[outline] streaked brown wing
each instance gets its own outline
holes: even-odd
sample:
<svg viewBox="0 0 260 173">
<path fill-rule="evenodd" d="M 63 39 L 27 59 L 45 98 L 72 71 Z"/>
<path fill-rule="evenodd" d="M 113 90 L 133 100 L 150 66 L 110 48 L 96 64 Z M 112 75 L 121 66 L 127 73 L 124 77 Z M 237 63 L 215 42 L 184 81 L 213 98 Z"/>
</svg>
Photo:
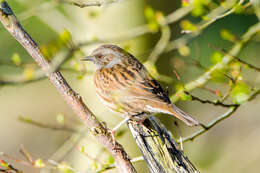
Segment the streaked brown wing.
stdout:
<svg viewBox="0 0 260 173">
<path fill-rule="evenodd" d="M 132 98 L 136 98 L 141 99 L 164 102 L 169 103 L 170 103 L 170 101 L 167 92 L 165 92 L 158 82 L 150 76 L 150 75 L 143 65 L 139 62 L 137 62 L 139 67 L 137 71 L 135 68 L 133 70 L 131 65 L 127 69 L 127 71 L 132 71 L 134 74 L 132 80 L 127 87 L 127 91 L 130 93 L 128 95 Z"/>
</svg>

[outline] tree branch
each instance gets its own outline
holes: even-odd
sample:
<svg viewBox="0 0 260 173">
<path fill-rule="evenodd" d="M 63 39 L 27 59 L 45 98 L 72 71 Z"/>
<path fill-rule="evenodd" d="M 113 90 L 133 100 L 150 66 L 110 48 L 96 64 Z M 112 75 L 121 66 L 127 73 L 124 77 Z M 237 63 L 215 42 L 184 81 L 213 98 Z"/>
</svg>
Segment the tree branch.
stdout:
<svg viewBox="0 0 260 173">
<path fill-rule="evenodd" d="M 49 62 L 43 57 L 37 44 L 31 37 L 24 29 L 16 18 L 16 17 L 6 1 L 2 0 L 0 2 L 0 20 L 5 27 L 10 33 L 27 51 L 38 64 L 49 79 L 50 81 L 56 88 L 77 115 L 90 130 L 96 138 L 111 154 L 115 159 L 115 163 L 120 172 L 129 173 L 134 173 L 136 172 L 127 155 L 123 148 L 120 144 L 116 142 L 114 143 L 110 133 L 108 131 L 97 119 L 84 103 L 80 95 L 75 92 L 68 84 L 59 71 L 52 69 Z"/>
<path fill-rule="evenodd" d="M 228 111 L 221 115 L 216 118 L 206 125 L 202 125 L 203 129 L 201 129 L 198 131 L 194 133 L 189 136 L 182 138 L 182 141 L 178 141 L 181 142 L 186 142 L 190 140 L 194 140 L 197 137 L 201 135 L 210 129 L 223 120 L 231 116 L 241 105 L 239 104 L 232 106 Z M 260 89 L 255 90 L 252 94 L 251 94 L 247 100 L 247 101 L 251 101 L 253 99 L 259 94 L 260 94 Z"/>
<path fill-rule="evenodd" d="M 171 98 L 172 101 L 175 102 L 179 100 L 181 95 L 186 91 L 189 91 L 195 88 L 201 87 L 202 86 L 212 78 L 212 73 L 216 71 L 218 71 L 226 67 L 234 58 L 234 56 L 238 54 L 246 43 L 260 30 L 260 23 L 257 23 L 249 28 L 247 32 L 243 35 L 240 41 L 236 43 L 228 53 L 229 54 L 224 55 L 221 62 L 217 63 L 202 75 L 196 79 L 184 85 L 184 87 L 176 92 Z"/>
<path fill-rule="evenodd" d="M 116 2 L 118 0 L 110 0 L 107 2 L 99 0 L 90 0 L 92 1 L 85 0 L 88 2 L 84 2 L 84 0 L 79 1 L 81 0 L 57 0 L 58 2 L 72 4 L 81 8 L 92 6 L 99 6 L 110 3 Z"/>
</svg>

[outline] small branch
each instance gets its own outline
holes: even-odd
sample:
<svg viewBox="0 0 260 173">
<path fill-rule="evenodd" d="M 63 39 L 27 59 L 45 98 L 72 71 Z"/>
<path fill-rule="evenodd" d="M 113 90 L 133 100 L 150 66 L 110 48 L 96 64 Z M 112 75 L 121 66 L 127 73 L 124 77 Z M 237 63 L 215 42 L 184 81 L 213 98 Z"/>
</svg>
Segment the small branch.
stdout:
<svg viewBox="0 0 260 173">
<path fill-rule="evenodd" d="M 248 63 L 243 60 L 242 60 L 238 57 L 234 55 L 229 55 L 231 56 L 236 60 L 241 63 L 249 67 L 250 68 L 251 68 L 259 72 L 260 72 L 260 68 Z M 224 49 L 219 49 L 215 47 L 213 47 L 219 51 L 224 52 L 222 53 L 228 54 L 228 52 Z"/>
<path fill-rule="evenodd" d="M 19 120 L 22 122 L 32 125 L 42 128 L 44 128 L 52 130 L 57 130 L 71 132 L 73 133 L 78 132 L 76 129 L 71 128 L 64 126 L 59 127 L 57 126 L 46 124 L 32 120 L 33 119 L 22 117 L 20 115 Z"/>
<path fill-rule="evenodd" d="M 107 38 L 103 38 L 95 40 L 91 40 L 83 42 L 78 45 L 80 47 L 87 46 L 92 44 L 108 42 L 115 42 L 127 40 L 133 38 L 150 33 L 152 33 L 155 31 L 150 30 L 148 26 L 148 24 L 146 24 L 130 29 L 123 33 L 118 33 L 114 36 Z M 192 7 L 190 6 L 188 7 L 182 7 L 173 12 L 166 16 L 165 17 L 165 23 L 161 24 L 162 27 L 166 25 L 172 24 L 175 23 L 182 18 L 189 14 L 189 13 L 192 9 Z"/>
<path fill-rule="evenodd" d="M 210 129 L 220 122 L 229 117 L 242 105 L 236 105 L 232 107 L 231 107 L 228 111 L 221 115 L 216 118 L 206 125 L 200 125 L 204 128 L 194 133 L 189 136 L 182 138 L 182 141 L 180 142 L 185 142 L 194 140 L 194 139 L 203 134 Z M 250 96 L 247 101 L 251 101 L 252 100 L 259 94 L 260 94 L 260 89 L 258 89 L 254 91 Z"/>
<path fill-rule="evenodd" d="M 236 111 L 239 106 L 236 106 L 229 109 L 229 110 L 217 118 L 212 121 L 207 125 L 202 125 L 203 129 L 200 130 L 196 132 L 189 136 L 182 138 L 182 142 L 186 142 L 190 140 L 192 141 L 193 140 L 197 137 L 201 135 L 210 129 L 218 123 L 223 120 L 229 117 Z"/>
<path fill-rule="evenodd" d="M 171 33 L 170 29 L 168 25 L 165 25 L 161 27 L 161 37 L 159 41 L 158 41 L 150 55 L 148 60 L 152 62 L 154 65 L 155 63 L 159 57 L 160 54 L 162 54 L 168 43 L 170 39 Z"/>
<path fill-rule="evenodd" d="M 42 80 L 46 78 L 46 74 L 40 69 L 38 69 L 33 72 L 33 76 L 32 78 L 28 78 L 24 75 L 14 75 L 0 76 L 0 85 L 18 85 L 30 83 Z M 58 70 L 62 67 L 61 66 L 71 58 L 72 58 L 75 51 L 79 49 L 76 48 L 70 48 L 70 49 L 66 56 L 62 58 L 61 58 L 58 54 L 56 58 L 55 56 L 50 64 L 50 69 L 53 69 L 53 71 Z"/>
<path fill-rule="evenodd" d="M 257 23 L 249 28 L 247 32 L 243 35 L 241 40 L 234 45 L 231 50 L 227 54 L 223 56 L 222 61 L 216 64 L 207 71 L 202 75 L 196 79 L 184 85 L 184 87 L 176 92 L 172 97 L 171 95 L 171 100 L 174 102 L 178 101 L 180 97 L 185 91 L 189 91 L 195 88 L 201 87 L 202 86 L 212 78 L 212 73 L 216 71 L 219 71 L 224 68 L 234 59 L 233 56 L 238 54 L 246 43 L 260 30 L 260 23 Z"/>
<path fill-rule="evenodd" d="M 217 101 L 213 101 L 200 99 L 200 98 L 190 94 L 191 93 L 185 92 L 187 95 L 191 96 L 191 99 L 195 101 L 198 101 L 204 104 L 206 103 L 207 104 L 211 104 L 217 106 L 225 107 L 229 108 L 230 107 L 235 107 L 239 105 L 237 104 L 226 104 L 218 100 Z"/>
<path fill-rule="evenodd" d="M 236 8 L 244 3 L 245 0 L 241 0 L 237 3 L 238 2 L 234 1 L 234 4 L 231 5 L 231 9 L 229 9 L 226 7 L 220 6 L 212 10 L 205 18 L 207 18 L 210 20 L 203 21 L 198 25 L 197 26 L 197 30 L 195 32 L 198 30 L 202 30 L 209 26 L 211 24 L 217 21 L 218 20 L 223 18 L 235 12 Z M 248 7 L 250 3 L 248 3 L 244 5 L 243 8 L 247 8 Z M 185 33 L 190 33 L 193 31 L 182 31 Z M 212 16 L 214 17 L 211 17 Z"/>
<path fill-rule="evenodd" d="M 93 6 L 100 6 L 105 4 L 117 2 L 119 0 L 110 0 L 106 2 L 107 1 L 95 0 L 90 0 L 92 1 L 85 0 L 88 2 L 84 2 L 84 0 L 79 1 L 81 0 L 57 0 L 58 2 L 72 4 L 81 8 Z"/>
<path fill-rule="evenodd" d="M 50 64 L 43 56 L 37 44 L 31 37 L 24 29 L 19 22 L 11 9 L 8 4 L 5 0 L 0 0 L 0 20 L 5 27 L 10 33 L 27 51 L 38 64 L 49 79 L 73 110 L 76 114 L 89 129 L 96 138 L 111 154 L 114 157 L 116 166 L 120 172 L 129 173 L 134 173 L 136 172 L 127 155 L 122 146 L 118 143 L 113 141 L 111 134 L 108 132 L 107 128 L 100 123 L 95 116 L 84 103 L 80 95 L 75 92 L 68 84 L 59 71 L 52 69 Z"/>
<path fill-rule="evenodd" d="M 108 165 L 104 167 L 95 173 L 102 173 L 108 170 L 114 169 L 115 167 L 115 166 L 113 163 L 112 165 Z M 136 163 L 137 162 L 144 161 L 143 157 L 141 156 L 139 157 L 138 157 L 131 159 L 131 163 Z"/>
<path fill-rule="evenodd" d="M 165 50 L 165 52 L 168 52 L 177 49 L 182 46 L 185 45 L 186 45 L 196 37 L 200 35 L 203 31 L 203 30 L 216 21 L 233 13 L 234 12 L 232 9 L 237 7 L 232 7 L 236 4 L 235 0 L 233 5 L 232 3 L 231 6 L 229 8 L 231 8 L 231 10 L 227 11 L 228 8 L 222 8 L 224 7 L 220 6 L 211 11 L 209 14 L 207 14 L 205 18 L 208 18 L 209 20 L 210 21 L 206 21 L 204 20 L 199 23 L 194 26 L 197 28 L 194 32 L 189 32 L 176 40 L 170 41 Z M 249 2 L 242 7 L 247 8 L 250 4 Z M 240 3 L 244 2 L 244 0 L 240 0 L 239 4 Z M 214 17 L 217 16 L 219 17 Z"/>
</svg>

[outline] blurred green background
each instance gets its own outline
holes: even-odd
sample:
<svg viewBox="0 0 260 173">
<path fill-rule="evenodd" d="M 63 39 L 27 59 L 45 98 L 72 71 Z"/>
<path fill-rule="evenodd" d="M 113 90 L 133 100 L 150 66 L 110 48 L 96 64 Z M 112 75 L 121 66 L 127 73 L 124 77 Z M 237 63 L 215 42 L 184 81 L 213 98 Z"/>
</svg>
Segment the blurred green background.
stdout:
<svg viewBox="0 0 260 173">
<path fill-rule="evenodd" d="M 98 158 L 107 164 L 112 163 L 111 158 L 94 139 L 86 133 L 74 134 L 64 131 L 38 127 L 19 121 L 19 117 L 25 117 L 42 123 L 60 127 L 66 127 L 83 130 L 81 123 L 47 79 L 23 84 L 9 84 L 0 86 L 0 113 L 1 117 L 0 126 L 1 136 L 0 151 L 19 159 L 25 159 L 18 151 L 22 143 L 34 159 L 56 159 L 65 160 L 67 164 L 81 172 L 94 172 L 101 167 L 92 158 Z M 152 0 L 122 0 L 118 2 L 105 4 L 100 7 L 92 7 L 82 8 L 52 0 L 14 0 L 8 2 L 27 31 L 42 48 L 53 49 L 54 55 L 63 56 L 69 49 L 65 46 L 60 46 L 58 50 L 52 45 L 62 34 L 69 32 L 74 44 L 82 43 L 88 40 L 105 39 L 107 43 L 117 44 L 126 49 L 144 63 L 160 37 L 160 32 L 145 34 L 141 36 L 120 41 L 109 40 L 109 38 L 120 37 L 132 29 L 147 23 L 144 13 L 147 6 L 160 11 L 166 16 L 182 6 L 180 1 L 164 0 L 160 1 Z M 201 172 L 231 172 L 235 173 L 244 172 L 258 172 L 260 159 L 260 130 L 259 125 L 260 121 L 259 110 L 260 98 L 256 98 L 252 101 L 244 104 L 229 118 L 220 123 L 201 136 L 184 144 L 184 152 Z M 184 56 L 177 50 L 161 54 L 156 64 L 158 73 L 172 77 L 172 82 L 159 81 L 164 87 L 168 87 L 169 93 L 173 94 L 176 90 L 176 86 L 180 83 L 172 70 L 177 71 L 181 78 L 181 82 L 186 83 L 195 79 L 214 64 L 211 57 L 217 51 L 212 46 L 229 50 L 234 43 L 224 39 L 221 35 L 223 29 L 230 31 L 237 39 L 247 31 L 249 27 L 259 21 L 251 8 L 248 12 L 231 14 L 213 23 L 187 45 L 190 51 L 189 56 Z M 100 44 L 90 44 L 83 47 L 68 60 L 61 71 L 69 83 L 83 98 L 85 102 L 100 120 L 105 122 L 108 127 L 113 127 L 121 120 L 119 116 L 108 111 L 96 97 L 92 80 L 94 67 L 91 63 L 83 63 L 78 60 L 87 55 Z M 32 59 L 26 52 L 10 35 L 1 24 L 0 29 L 0 79 L 19 79 L 32 77 L 37 69 Z M 224 113 L 226 109 L 193 101 L 179 101 L 177 105 L 195 117 L 201 122 L 205 123 Z M 239 55 L 241 59 L 260 68 L 259 50 L 260 46 L 258 35 L 246 45 Z M 189 128 L 179 122 L 180 128 L 174 127 L 174 119 L 166 115 L 157 115 L 161 120 L 176 137 L 180 136 L 185 137 L 200 128 Z M 121 129 L 125 132 L 118 139 L 132 158 L 137 157 L 141 155 L 125 124 Z M 242 72 L 243 79 L 249 86 L 260 87 L 260 73 L 243 67 Z M 212 90 L 226 91 L 228 87 L 228 80 L 224 75 L 218 80 L 212 80 L 205 85 Z M 171 30 L 171 41 L 184 35 L 181 31 L 180 22 L 169 25 Z M 213 100 L 218 98 L 213 94 L 201 89 L 195 89 L 192 93 L 200 98 Z M 48 172 L 48 169 L 40 170 L 6 159 L 25 172 Z M 28 65 L 21 67 L 16 67 L 7 64 L 14 61 L 14 56 L 18 56 L 21 61 Z M 140 173 L 148 172 L 144 162 L 139 162 L 134 164 Z M 189 15 L 184 19 L 197 23 L 201 20 L 201 17 Z M 75 148 L 84 146 L 85 155 Z M 221 3 L 225 1 L 209 1 L 215 4 Z M 203 68 L 198 68 L 193 62 L 199 63 Z M 114 169 L 106 172 L 118 172 Z"/>
</svg>

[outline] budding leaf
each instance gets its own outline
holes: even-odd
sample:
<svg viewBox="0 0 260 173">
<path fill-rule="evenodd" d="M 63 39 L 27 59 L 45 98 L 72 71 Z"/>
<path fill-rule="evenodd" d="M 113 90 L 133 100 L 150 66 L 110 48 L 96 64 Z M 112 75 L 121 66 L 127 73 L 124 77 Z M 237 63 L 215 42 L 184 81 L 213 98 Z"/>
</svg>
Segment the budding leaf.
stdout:
<svg viewBox="0 0 260 173">
<path fill-rule="evenodd" d="M 220 32 L 221 37 L 225 40 L 232 42 L 236 41 L 236 39 L 235 35 L 233 35 L 230 31 L 226 29 L 222 29 Z"/>
<path fill-rule="evenodd" d="M 66 44 L 70 42 L 71 40 L 71 35 L 69 31 L 65 29 L 65 30 L 62 31 L 59 36 L 58 41 L 59 41 L 64 44 Z"/>
<path fill-rule="evenodd" d="M 156 32 L 159 30 L 159 25 L 156 18 L 156 13 L 151 7 L 147 6 L 144 11 L 144 14 L 148 22 L 148 26 L 151 31 Z"/>
<path fill-rule="evenodd" d="M 180 23 L 181 28 L 185 31 L 188 31 L 193 32 L 197 30 L 197 28 L 193 23 L 188 20 L 182 20 Z"/>
<path fill-rule="evenodd" d="M 21 65 L 21 59 L 19 54 L 18 53 L 14 53 L 12 56 L 12 58 L 11 58 L 13 63 L 18 66 Z"/>
<path fill-rule="evenodd" d="M 214 52 L 211 56 L 210 58 L 212 63 L 215 64 L 221 62 L 223 57 L 221 53 L 217 52 Z"/>
<path fill-rule="evenodd" d="M 244 82 L 240 82 L 236 84 L 231 93 L 231 95 L 233 102 L 234 102 L 238 104 L 244 103 L 249 98 L 250 90 L 249 86 L 245 83 Z"/>
<path fill-rule="evenodd" d="M 107 160 L 108 164 L 113 164 L 114 162 L 114 158 L 110 155 L 109 155 Z"/>
<path fill-rule="evenodd" d="M 33 68 L 27 67 L 29 68 L 25 68 L 23 74 L 26 79 L 26 80 L 30 80 L 34 78 L 35 74 L 35 70 Z"/>
<path fill-rule="evenodd" d="M 186 56 L 190 55 L 190 51 L 189 47 L 188 47 L 185 45 L 181 47 L 178 49 L 178 52 L 181 54 L 179 55 Z"/>
<path fill-rule="evenodd" d="M 35 159 L 34 166 L 38 168 L 43 168 L 45 165 L 43 161 L 41 160 L 43 159 L 37 159 L 36 161 Z"/>
<path fill-rule="evenodd" d="M 56 120 L 60 125 L 64 125 L 65 123 L 65 118 L 64 114 L 61 113 L 57 114 L 56 119 Z"/>
</svg>

